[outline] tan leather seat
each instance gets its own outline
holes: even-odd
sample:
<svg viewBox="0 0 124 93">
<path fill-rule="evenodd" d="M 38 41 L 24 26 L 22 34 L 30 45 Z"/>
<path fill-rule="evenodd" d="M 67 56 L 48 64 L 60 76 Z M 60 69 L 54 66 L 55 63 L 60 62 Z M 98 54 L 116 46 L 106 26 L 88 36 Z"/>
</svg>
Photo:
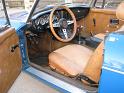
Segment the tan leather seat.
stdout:
<svg viewBox="0 0 124 93">
<path fill-rule="evenodd" d="M 122 2 L 118 7 L 116 10 L 116 15 L 119 20 L 124 20 L 124 2 Z"/>
<path fill-rule="evenodd" d="M 61 73 L 74 77 L 72 76 L 75 76 L 80 73 L 82 73 L 87 64 L 89 59 L 93 52 L 93 51 L 87 48 L 80 45 L 72 44 L 73 45 L 68 45 L 57 50 L 53 52 L 49 55 L 49 62 L 50 68 L 51 66 L 54 70 L 55 69 Z"/>
<path fill-rule="evenodd" d="M 53 52 L 49 54 L 49 63 L 50 67 L 63 74 L 71 77 L 74 77 L 80 74 L 83 74 L 89 77 L 89 78 L 97 83 L 98 83 L 100 77 L 100 73 L 101 69 L 100 71 L 102 65 L 102 61 L 103 55 L 102 57 L 103 51 L 102 52 L 103 48 L 103 41 L 94 52 L 88 48 L 83 46 L 74 44 L 70 45 L 68 45 L 59 49 L 58 49 Z"/>
</svg>

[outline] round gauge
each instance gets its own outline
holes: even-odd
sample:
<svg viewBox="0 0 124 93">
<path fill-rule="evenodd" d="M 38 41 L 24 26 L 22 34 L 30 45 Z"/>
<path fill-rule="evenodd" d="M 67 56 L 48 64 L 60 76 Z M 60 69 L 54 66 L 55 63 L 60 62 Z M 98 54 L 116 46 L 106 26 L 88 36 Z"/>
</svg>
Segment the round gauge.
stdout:
<svg viewBox="0 0 124 93">
<path fill-rule="evenodd" d="M 49 14 L 47 17 L 47 23 L 49 23 Z"/>
<path fill-rule="evenodd" d="M 40 20 L 40 24 L 43 25 L 45 24 L 45 20 L 44 17 L 41 17 Z"/>
<path fill-rule="evenodd" d="M 36 19 L 35 22 L 36 25 L 39 25 L 39 19 Z"/>
<path fill-rule="evenodd" d="M 47 22 L 47 15 L 44 15 L 44 20 L 46 24 Z"/>
<path fill-rule="evenodd" d="M 57 15 L 55 19 L 57 21 L 59 21 L 59 19 Z"/>
<path fill-rule="evenodd" d="M 49 21 L 49 15 L 46 15 L 45 19 L 46 21 L 46 25 Z"/>
<path fill-rule="evenodd" d="M 59 20 L 59 19 L 55 14 L 53 17 L 53 22 L 58 22 Z"/>
</svg>

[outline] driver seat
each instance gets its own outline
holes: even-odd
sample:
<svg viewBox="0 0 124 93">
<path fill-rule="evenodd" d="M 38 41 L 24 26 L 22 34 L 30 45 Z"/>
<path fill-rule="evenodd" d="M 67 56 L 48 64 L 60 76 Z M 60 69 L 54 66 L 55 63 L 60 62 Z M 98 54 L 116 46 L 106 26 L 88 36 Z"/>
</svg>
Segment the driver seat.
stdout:
<svg viewBox="0 0 124 93">
<path fill-rule="evenodd" d="M 96 83 L 100 82 L 99 81 L 101 68 L 102 64 L 103 56 L 102 57 L 103 51 L 103 41 L 96 49 L 95 51 L 92 50 L 84 46 L 79 45 L 75 44 L 68 45 L 56 50 L 49 54 L 49 66 L 53 69 L 60 73 L 70 77 L 75 77 L 81 74 L 82 74 L 86 76 Z"/>
</svg>

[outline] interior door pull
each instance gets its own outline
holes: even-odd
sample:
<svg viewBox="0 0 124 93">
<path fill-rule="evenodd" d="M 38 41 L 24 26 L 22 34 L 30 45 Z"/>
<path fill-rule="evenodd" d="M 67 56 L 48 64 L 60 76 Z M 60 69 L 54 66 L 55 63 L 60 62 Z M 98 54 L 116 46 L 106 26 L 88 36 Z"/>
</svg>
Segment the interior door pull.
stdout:
<svg viewBox="0 0 124 93">
<path fill-rule="evenodd" d="M 94 17 L 93 20 L 94 28 L 96 25 L 96 19 Z"/>
<path fill-rule="evenodd" d="M 10 52 L 14 52 L 17 47 L 19 47 L 19 44 L 14 44 L 16 45 L 12 45 L 10 50 L 12 51 Z"/>
</svg>

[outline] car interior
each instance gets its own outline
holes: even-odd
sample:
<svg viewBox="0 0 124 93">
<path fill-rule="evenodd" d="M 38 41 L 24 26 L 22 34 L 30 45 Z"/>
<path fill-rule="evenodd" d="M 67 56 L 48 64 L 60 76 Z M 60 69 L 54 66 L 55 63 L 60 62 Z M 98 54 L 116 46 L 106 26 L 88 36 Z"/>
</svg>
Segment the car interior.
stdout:
<svg viewBox="0 0 124 93">
<path fill-rule="evenodd" d="M 63 80 L 80 88 L 85 89 L 91 91 L 96 91 L 99 84 L 100 77 L 102 64 L 103 60 L 104 40 L 108 33 L 114 32 L 120 29 L 122 26 L 124 22 L 121 20 L 119 20 L 123 13 L 119 8 L 116 12 L 116 10 L 107 9 L 91 8 L 86 6 L 80 5 L 76 4 L 78 5 L 71 5 L 54 6 L 51 10 L 51 12 L 44 10 L 47 12 L 41 12 L 33 15 L 29 23 L 30 24 L 28 30 L 25 31 L 25 33 L 27 41 L 27 50 L 30 62 L 28 63 L 32 66 L 55 77 Z M 118 13 L 121 12 L 121 14 Z"/>
<path fill-rule="evenodd" d="M 124 3 L 121 3 L 116 10 L 95 8 L 91 8 L 83 5 L 66 5 L 54 6 L 47 11 L 47 9 L 43 10 L 40 12 L 33 15 L 32 16 L 27 25 L 28 28 L 25 31 L 26 40 L 27 48 L 27 54 L 29 58 L 29 64 L 37 69 L 64 81 L 65 81 L 81 89 L 86 90 L 90 93 L 97 92 L 99 84 L 100 77 L 103 60 L 104 50 L 104 40 L 107 35 L 112 32 L 117 32 L 124 30 L 123 22 L 124 18 Z M 18 43 L 19 39 L 14 28 L 8 28 L 0 34 L 0 40 L 1 48 L 0 52 L 1 56 L 0 67 L 0 83 L 4 86 L 0 86 L 1 93 L 7 93 L 10 87 L 19 75 L 21 73 L 22 65 L 21 53 L 20 52 Z M 29 85 L 30 88 L 34 89 L 35 87 Z M 23 92 L 27 93 L 27 91 Z M 19 85 L 20 87 L 20 82 Z"/>
</svg>

